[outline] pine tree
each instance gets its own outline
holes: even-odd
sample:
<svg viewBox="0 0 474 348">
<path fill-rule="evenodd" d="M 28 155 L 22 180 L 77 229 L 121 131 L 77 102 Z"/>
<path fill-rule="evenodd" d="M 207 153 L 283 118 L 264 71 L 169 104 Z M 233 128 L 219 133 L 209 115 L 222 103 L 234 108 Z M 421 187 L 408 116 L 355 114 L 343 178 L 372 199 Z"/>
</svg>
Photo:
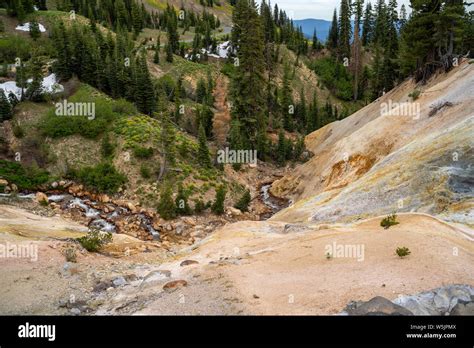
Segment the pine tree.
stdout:
<svg viewBox="0 0 474 348">
<path fill-rule="evenodd" d="M 244 194 L 242 196 L 234 206 L 237 210 L 238 209 L 243 212 L 248 212 L 248 208 L 251 201 L 251 195 L 249 190 L 246 190 Z"/>
<path fill-rule="evenodd" d="M 155 101 L 155 93 L 151 77 L 147 65 L 145 53 L 142 53 L 138 59 L 137 64 L 136 78 L 135 95 L 135 101 L 137 106 L 140 111 L 148 115 L 152 115 L 154 111 L 156 106 Z"/>
<path fill-rule="evenodd" d="M 177 196 L 175 200 L 176 208 L 176 212 L 178 215 L 185 216 L 191 215 L 192 211 L 188 203 L 188 195 L 186 194 L 182 184 L 180 183 L 178 187 L 178 192 Z"/>
<path fill-rule="evenodd" d="M 355 101 L 359 98 L 359 83 L 360 75 L 362 71 L 361 42 L 359 32 L 360 28 L 360 24 L 362 20 L 363 0 L 356 0 L 355 4 L 355 14 L 354 33 L 354 37 L 352 46 L 352 50 L 351 69 L 354 77 L 353 82 L 353 97 Z"/>
<path fill-rule="evenodd" d="M 286 141 L 285 134 L 283 130 L 283 128 L 280 128 L 278 139 L 277 150 L 276 148 L 277 161 L 278 165 L 282 166 L 285 165 L 286 159 Z"/>
<path fill-rule="evenodd" d="M 41 32 L 40 30 L 39 23 L 34 19 L 30 21 L 29 32 L 32 39 L 35 41 L 41 37 Z"/>
<path fill-rule="evenodd" d="M 171 45 L 169 44 L 167 44 L 166 47 L 166 58 L 167 62 L 172 63 L 173 63 L 174 58 L 173 55 L 173 50 Z"/>
<path fill-rule="evenodd" d="M 161 191 L 160 198 L 157 209 L 157 211 L 163 219 L 167 220 L 171 220 L 177 217 L 175 202 L 173 202 L 172 191 L 171 185 L 167 183 L 164 183 Z"/>
<path fill-rule="evenodd" d="M 400 15 L 399 22 L 400 31 L 403 30 L 403 29 L 407 22 L 407 13 L 406 9 L 405 4 L 402 4 L 400 11 Z"/>
<path fill-rule="evenodd" d="M 373 19 L 372 6 L 370 2 L 368 2 L 366 6 L 366 7 L 363 20 L 362 39 L 362 44 L 363 46 L 367 46 L 372 41 L 373 23 Z"/>
<path fill-rule="evenodd" d="M 199 144 L 198 155 L 198 161 L 202 167 L 207 168 L 211 168 L 212 164 L 210 154 L 207 143 L 207 139 L 204 127 L 202 123 L 199 126 L 199 133 L 198 140 Z"/>
<path fill-rule="evenodd" d="M 234 27 L 232 35 L 234 47 L 238 47 L 237 57 L 239 62 L 235 76 L 233 80 L 234 102 L 234 106 L 232 109 L 232 117 L 238 119 L 242 126 L 242 136 L 246 148 L 256 148 L 259 134 L 263 134 L 266 130 L 267 126 L 267 122 L 264 111 L 265 105 L 265 81 L 264 76 L 265 68 L 264 45 L 264 36 L 262 27 L 262 23 L 257 11 L 257 7 L 254 0 L 239 0 L 234 10 Z"/>
<path fill-rule="evenodd" d="M 155 47 L 154 62 L 156 64 L 160 64 L 160 55 L 161 43 L 160 36 L 158 36 L 157 41 L 157 43 Z"/>
<path fill-rule="evenodd" d="M 319 42 L 317 36 L 316 28 L 315 28 L 313 33 L 312 44 L 312 48 L 313 50 L 317 50 L 319 47 Z"/>
<path fill-rule="evenodd" d="M 44 93 L 42 84 L 43 80 L 42 71 L 42 63 L 39 57 L 35 54 L 32 58 L 30 62 L 30 66 L 32 78 L 32 80 L 27 89 L 26 94 L 27 99 L 33 101 L 41 101 Z"/>
<path fill-rule="evenodd" d="M 212 212 L 217 215 L 222 215 L 225 211 L 225 205 L 224 207 L 226 195 L 226 190 L 225 186 L 221 185 L 217 190 L 216 193 L 216 197 L 214 202 L 211 208 Z"/>
<path fill-rule="evenodd" d="M 0 89 L 0 122 L 11 119 L 13 115 L 12 108 L 12 107 L 3 89 Z"/>
<path fill-rule="evenodd" d="M 294 107 L 293 102 L 290 83 L 291 77 L 290 67 L 285 63 L 284 70 L 283 83 L 281 97 L 281 104 L 283 116 L 283 125 L 285 129 L 291 132 L 294 130 L 293 119 L 293 111 Z"/>
<path fill-rule="evenodd" d="M 349 4 L 350 0 L 341 0 L 341 4 L 339 24 L 339 58 L 349 58 L 351 50 L 350 47 L 350 43 L 352 35 L 351 14 L 351 9 Z"/>
<path fill-rule="evenodd" d="M 334 9 L 333 20 L 332 18 L 331 26 L 329 31 L 328 40 L 328 46 L 333 49 L 335 49 L 338 47 L 339 39 L 339 27 L 338 20 L 337 11 L 338 10 Z"/>
</svg>

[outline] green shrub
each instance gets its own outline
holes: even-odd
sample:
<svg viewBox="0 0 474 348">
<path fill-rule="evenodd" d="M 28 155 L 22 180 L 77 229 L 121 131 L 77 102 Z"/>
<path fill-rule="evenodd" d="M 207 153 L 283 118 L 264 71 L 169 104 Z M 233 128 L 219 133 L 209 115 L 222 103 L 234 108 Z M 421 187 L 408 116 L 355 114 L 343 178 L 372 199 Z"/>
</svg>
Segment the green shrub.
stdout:
<svg viewBox="0 0 474 348">
<path fill-rule="evenodd" d="M 140 173 L 142 177 L 142 178 L 146 179 L 150 179 L 151 177 L 151 171 L 149 167 L 144 164 L 142 164 L 140 168 Z"/>
<path fill-rule="evenodd" d="M 206 204 L 200 199 L 198 199 L 194 201 L 194 210 L 196 214 L 200 214 L 206 210 L 207 208 Z"/>
<path fill-rule="evenodd" d="M 353 95 L 352 78 L 346 67 L 340 63 L 335 61 L 332 57 L 327 57 L 314 61 L 313 66 L 314 71 L 319 75 L 324 85 L 330 90 L 338 97 L 344 100 L 348 101 L 352 99 Z"/>
<path fill-rule="evenodd" d="M 127 182 L 127 177 L 118 172 L 112 164 L 108 163 L 101 163 L 94 167 L 84 167 L 77 171 L 72 172 L 73 177 L 90 189 L 95 190 L 99 192 L 116 193 L 121 186 Z"/>
<path fill-rule="evenodd" d="M 421 93 L 421 91 L 419 90 L 414 90 L 413 92 L 408 95 L 413 101 L 417 100 L 419 97 Z"/>
<path fill-rule="evenodd" d="M 170 220 L 176 218 L 176 209 L 175 205 L 173 201 L 171 185 L 165 184 L 162 189 L 162 191 L 160 195 L 160 200 L 158 204 L 157 211 L 163 219 L 168 220 Z"/>
<path fill-rule="evenodd" d="M 23 128 L 17 123 L 16 122 L 13 126 L 13 133 L 16 138 L 20 139 L 24 137 L 25 133 Z"/>
<path fill-rule="evenodd" d="M 403 258 L 411 254 L 411 251 L 406 247 L 398 247 L 396 250 L 396 254 L 401 258 Z"/>
<path fill-rule="evenodd" d="M 124 99 L 117 99 L 119 100 L 115 100 L 112 106 L 112 111 L 115 113 L 125 116 L 129 116 L 137 114 L 138 112 L 135 106 L 130 102 Z"/>
<path fill-rule="evenodd" d="M 250 192 L 249 190 L 246 190 L 242 197 L 240 199 L 235 205 L 234 207 L 242 211 L 243 212 L 247 212 L 248 210 L 249 205 L 251 201 L 251 197 Z"/>
<path fill-rule="evenodd" d="M 92 252 L 96 252 L 100 250 L 104 246 L 112 241 L 112 234 L 103 232 L 98 230 L 91 230 L 86 236 L 76 239 L 87 251 Z"/>
<path fill-rule="evenodd" d="M 101 147 L 101 152 L 104 159 L 109 159 L 113 157 L 115 152 L 115 144 L 114 144 L 111 142 L 109 134 L 107 134 L 109 133 L 105 134 L 102 140 Z"/>
<path fill-rule="evenodd" d="M 56 114 L 56 107 L 52 108 L 40 123 L 40 129 L 43 135 L 54 138 L 66 137 L 73 135 L 80 135 L 89 139 L 96 139 L 107 130 L 110 124 L 121 115 L 114 112 L 112 107 L 113 103 L 104 97 L 95 97 L 91 96 L 95 90 L 87 86 L 83 86 L 75 95 L 66 101 L 70 103 L 95 103 L 95 115 L 93 119 L 90 119 L 86 116 L 62 116 Z"/>
<path fill-rule="evenodd" d="M 226 191 L 225 187 L 222 185 L 217 189 L 216 194 L 216 198 L 211 208 L 212 212 L 217 215 L 221 215 L 223 214 L 225 209 L 224 204 L 225 203 Z"/>
<path fill-rule="evenodd" d="M 24 167 L 17 162 L 13 162 L 2 160 L 0 160 L 0 177 L 6 180 L 11 183 L 13 183 L 21 190 L 33 190 L 46 183 L 50 180 L 49 173 L 37 167 L 32 166 L 30 167 Z"/>
<path fill-rule="evenodd" d="M 380 225 L 386 229 L 388 229 L 392 226 L 397 225 L 400 223 L 396 221 L 397 217 L 395 213 L 393 214 L 388 216 L 381 221 Z"/>
<path fill-rule="evenodd" d="M 153 148 L 146 148 L 138 146 L 135 146 L 133 150 L 134 156 L 140 159 L 149 159 L 153 156 L 154 152 Z"/>
<path fill-rule="evenodd" d="M 77 263 L 77 258 L 76 249 L 74 248 L 67 248 L 64 253 L 67 262 Z"/>
<path fill-rule="evenodd" d="M 186 216 L 192 214 L 192 211 L 188 203 L 188 195 L 185 191 L 181 183 L 178 188 L 178 192 L 177 196 L 175 200 L 176 206 L 176 211 L 178 215 Z"/>
</svg>

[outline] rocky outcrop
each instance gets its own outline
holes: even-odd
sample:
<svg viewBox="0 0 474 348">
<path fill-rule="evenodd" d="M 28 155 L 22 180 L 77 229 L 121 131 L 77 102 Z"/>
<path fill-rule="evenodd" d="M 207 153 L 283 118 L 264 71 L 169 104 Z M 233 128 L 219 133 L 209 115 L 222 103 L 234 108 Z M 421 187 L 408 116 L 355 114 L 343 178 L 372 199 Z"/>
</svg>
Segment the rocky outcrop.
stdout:
<svg viewBox="0 0 474 348">
<path fill-rule="evenodd" d="M 379 296 L 375 297 L 368 301 L 353 302 L 349 303 L 342 314 L 353 315 L 434 315 L 438 316 L 453 315 L 474 315 L 474 287 L 467 285 L 451 285 L 413 295 L 407 295 L 401 296 L 392 301 Z"/>
<path fill-rule="evenodd" d="M 420 293 L 415 295 L 401 296 L 394 300 L 393 302 L 409 310 L 416 315 L 450 315 L 456 307 L 454 314 L 464 312 L 470 308 L 472 311 L 472 304 L 468 305 L 470 303 L 474 302 L 474 287 L 467 285 L 451 285 Z"/>
<path fill-rule="evenodd" d="M 349 315 L 382 315 L 405 316 L 409 316 L 414 314 L 403 307 L 400 306 L 381 296 L 378 296 L 366 302 L 352 302 L 346 307 L 345 312 Z"/>
<path fill-rule="evenodd" d="M 398 212 L 419 212 L 436 216 L 446 221 L 474 225 L 474 169 L 472 165 L 474 142 L 472 135 L 474 131 L 474 91 L 471 87 L 474 83 L 474 65 L 465 63 L 446 74 L 441 74 L 433 79 L 425 86 L 418 86 L 408 81 L 344 120 L 332 123 L 308 136 L 305 144 L 316 156 L 272 185 L 272 194 L 290 196 L 296 204 L 271 219 L 288 222 L 304 222 L 308 221 L 322 223 L 347 222 Z M 404 104 L 413 107 L 412 114 L 383 113 L 385 105 Z M 419 98 L 415 102 L 408 96 L 414 89 L 423 89 Z M 432 109 L 447 102 L 452 106 L 440 109 L 433 116 Z"/>
</svg>

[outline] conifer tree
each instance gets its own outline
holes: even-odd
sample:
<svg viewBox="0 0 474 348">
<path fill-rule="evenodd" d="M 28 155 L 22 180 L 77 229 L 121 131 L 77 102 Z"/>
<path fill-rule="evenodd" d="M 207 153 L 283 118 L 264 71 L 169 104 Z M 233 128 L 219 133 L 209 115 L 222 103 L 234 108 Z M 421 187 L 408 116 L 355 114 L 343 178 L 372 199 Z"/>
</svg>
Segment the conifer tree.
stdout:
<svg viewBox="0 0 474 348">
<path fill-rule="evenodd" d="M 42 71 L 42 63 L 39 57 L 35 54 L 30 61 L 30 68 L 31 72 L 32 80 L 27 89 L 26 94 L 27 99 L 33 101 L 41 101 L 44 92 L 42 84 L 43 80 Z"/>
<path fill-rule="evenodd" d="M 155 64 L 160 64 L 160 57 L 161 43 L 160 36 L 158 36 L 157 41 L 155 48 L 154 61 Z"/>
<path fill-rule="evenodd" d="M 341 0 L 341 4 L 339 24 L 339 58 L 346 58 L 350 57 L 351 50 L 350 45 L 352 35 L 351 14 L 351 9 L 349 3 L 350 0 Z"/>
<path fill-rule="evenodd" d="M 369 1 L 366 6 L 366 7 L 363 20 L 362 37 L 362 44 L 363 46 L 367 46 L 372 41 L 373 21 L 372 5 Z"/>
<path fill-rule="evenodd" d="M 333 20 L 332 18 L 331 26 L 329 31 L 328 40 L 328 46 L 333 49 L 335 49 L 338 47 L 339 39 L 339 27 L 338 20 L 337 11 L 338 10 L 334 9 Z"/>
<path fill-rule="evenodd" d="M 283 116 L 283 127 L 290 132 L 293 131 L 293 117 L 294 107 L 290 83 L 291 76 L 290 67 L 286 63 L 284 67 L 283 85 L 282 87 L 281 104 Z"/>
<path fill-rule="evenodd" d="M 277 161 L 278 165 L 282 166 L 285 165 L 286 159 L 286 150 L 287 152 L 286 145 L 286 141 L 285 134 L 283 130 L 283 128 L 280 128 L 278 139 L 277 150 L 276 148 Z"/>
<path fill-rule="evenodd" d="M 155 93 L 153 85 L 146 61 L 146 57 L 143 52 L 138 59 L 137 64 L 135 94 L 135 98 L 136 104 L 139 110 L 144 113 L 151 116 L 155 109 Z"/>
<path fill-rule="evenodd" d="M 202 123 L 199 126 L 199 133 L 198 140 L 199 144 L 198 155 L 198 160 L 201 166 L 205 168 L 211 168 L 212 164 L 210 154 L 207 143 L 207 139 L 204 127 Z"/>
<path fill-rule="evenodd" d="M 222 186 L 219 186 L 216 192 L 216 197 L 214 202 L 211 208 L 212 212 L 217 215 L 221 215 L 225 212 L 225 208 L 224 204 L 225 204 L 226 193 L 226 189 L 224 185 L 220 185 Z"/>
<path fill-rule="evenodd" d="M 258 136 L 266 131 L 267 123 L 264 112 L 265 102 L 265 82 L 264 75 L 265 69 L 264 46 L 264 37 L 261 20 L 257 11 L 257 7 L 254 0 L 239 0 L 234 10 L 234 27 L 232 35 L 234 47 L 238 47 L 238 51 L 237 55 L 238 61 L 237 71 L 233 80 L 234 101 L 234 105 L 232 109 L 232 117 L 236 118 L 240 121 L 242 128 L 242 137 L 246 148 L 257 148 Z"/>
<path fill-rule="evenodd" d="M 30 22 L 29 31 L 31 38 L 35 41 L 41 37 L 41 33 L 40 29 L 39 24 L 35 19 L 32 19 Z"/>
<path fill-rule="evenodd" d="M 167 183 L 164 183 L 161 191 L 160 198 L 157 209 L 157 211 L 163 219 L 168 220 L 174 219 L 177 216 L 175 202 L 173 202 L 173 195 L 171 185 Z"/>
<path fill-rule="evenodd" d="M 3 89 L 0 89 L 0 122 L 11 119 L 13 114 L 12 109 L 12 107 Z"/>
<path fill-rule="evenodd" d="M 235 205 L 234 207 L 238 209 L 243 212 L 248 212 L 248 208 L 251 201 L 251 195 L 249 190 L 246 190 L 242 196 Z"/>
<path fill-rule="evenodd" d="M 191 215 L 192 212 L 190 207 L 188 203 L 188 196 L 185 192 L 185 191 L 183 186 L 181 182 L 178 187 L 178 192 L 177 196 L 175 200 L 176 208 L 176 213 L 179 215 L 184 216 Z"/>
</svg>

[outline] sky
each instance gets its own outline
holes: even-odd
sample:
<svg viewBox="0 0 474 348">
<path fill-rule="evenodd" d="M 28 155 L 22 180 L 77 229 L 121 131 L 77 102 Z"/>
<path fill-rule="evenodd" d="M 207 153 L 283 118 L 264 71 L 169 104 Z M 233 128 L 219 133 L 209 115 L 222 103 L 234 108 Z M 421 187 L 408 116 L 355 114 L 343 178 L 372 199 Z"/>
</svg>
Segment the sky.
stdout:
<svg viewBox="0 0 474 348">
<path fill-rule="evenodd" d="M 334 8 L 338 8 L 339 13 L 340 0 L 271 0 L 272 8 L 276 2 L 279 7 L 286 11 L 290 18 L 297 19 L 305 19 L 310 18 L 332 20 Z M 403 3 L 409 12 L 409 0 L 398 0 L 397 2 L 400 8 Z M 371 0 L 372 5 L 376 4 L 376 0 Z M 363 7 L 368 1 L 366 0 Z"/>
</svg>

